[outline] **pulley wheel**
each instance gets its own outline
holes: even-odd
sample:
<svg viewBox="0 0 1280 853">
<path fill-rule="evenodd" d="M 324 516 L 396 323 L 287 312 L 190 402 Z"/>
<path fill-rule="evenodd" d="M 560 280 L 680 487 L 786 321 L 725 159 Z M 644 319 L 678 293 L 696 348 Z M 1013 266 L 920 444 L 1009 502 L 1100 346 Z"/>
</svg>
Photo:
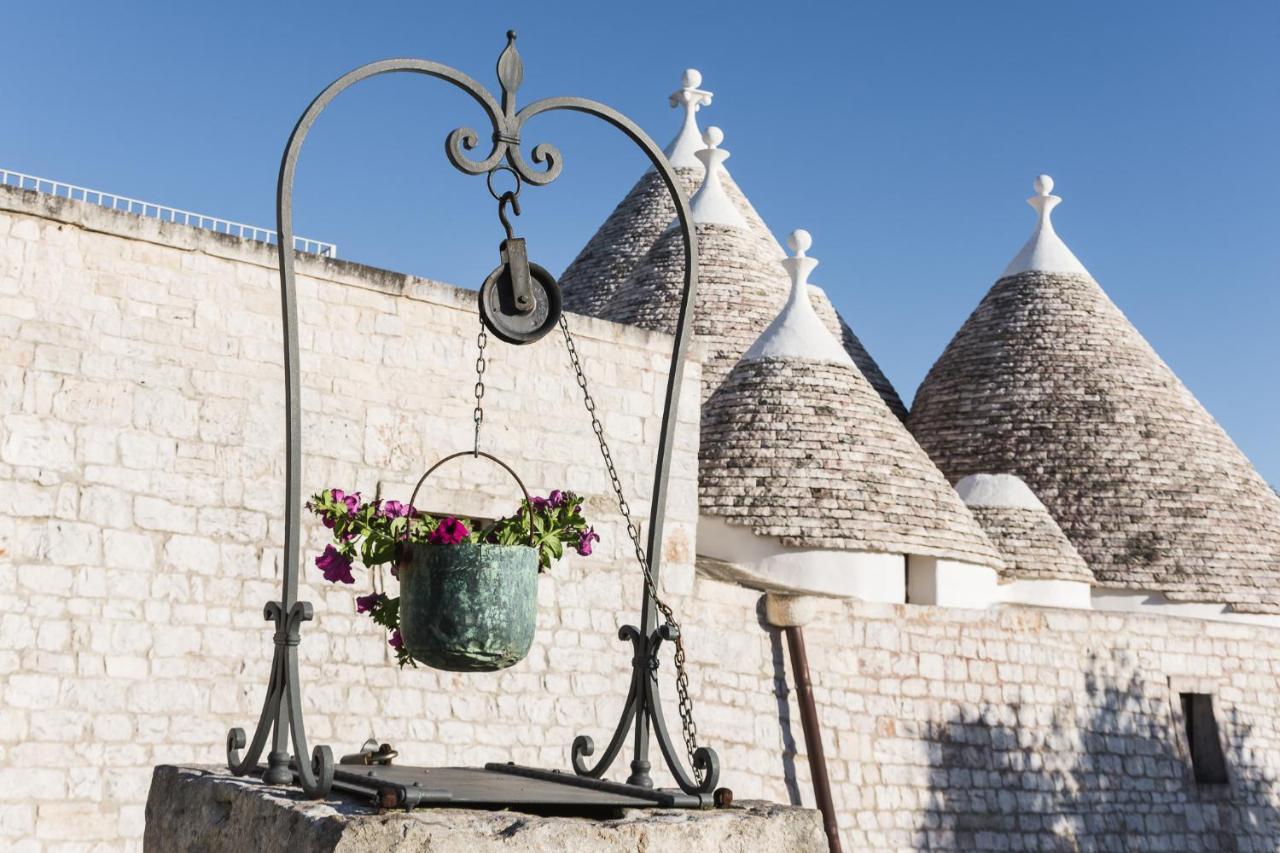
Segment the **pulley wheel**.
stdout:
<svg viewBox="0 0 1280 853">
<path fill-rule="evenodd" d="M 502 264 L 488 276 L 479 291 L 479 311 L 485 327 L 503 342 L 517 345 L 535 342 L 557 325 L 561 314 L 561 294 L 559 286 L 553 276 L 537 264 L 529 263 L 530 281 L 534 304 L 531 310 L 523 312 L 516 307 L 508 265 Z"/>
</svg>

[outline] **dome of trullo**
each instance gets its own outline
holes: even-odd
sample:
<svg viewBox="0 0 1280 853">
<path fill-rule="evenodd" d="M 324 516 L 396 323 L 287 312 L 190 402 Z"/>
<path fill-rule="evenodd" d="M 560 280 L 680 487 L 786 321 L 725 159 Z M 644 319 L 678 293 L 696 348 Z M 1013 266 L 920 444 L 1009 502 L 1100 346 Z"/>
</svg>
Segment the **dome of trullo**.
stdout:
<svg viewBox="0 0 1280 853">
<path fill-rule="evenodd" d="M 1031 203 L 1040 215 L 1035 233 L 952 340 L 919 388 L 908 423 L 920 443 L 953 482 L 976 472 L 1016 473 L 1047 507 L 1091 569 L 1099 586 L 1157 592 L 1174 601 L 1223 603 L 1240 612 L 1280 613 L 1280 499 L 1205 409 L 1171 371 L 1054 232 L 1049 213 L 1059 201 L 1047 176 L 1041 176 Z"/>
<path fill-rule="evenodd" d="M 740 359 L 704 406 L 699 485 L 701 510 L 793 548 L 925 555 L 998 568 L 1001 560 L 957 494 L 874 390 L 818 317 L 808 300 L 807 275 L 817 262 L 807 256 L 808 235 L 798 231 L 793 237 L 797 255 L 784 261 L 793 278 L 792 292 L 783 310 Z"/>
<path fill-rule="evenodd" d="M 560 277 L 566 310 L 673 333 L 683 281 L 684 254 L 678 229 L 671 229 L 676 209 L 657 173 L 652 168 L 645 173 Z M 786 254 L 723 164 L 729 153 L 717 148 L 715 203 L 695 216 L 700 255 L 700 293 L 695 309 L 695 331 L 708 346 L 711 357 L 704 367 L 704 396 L 710 393 L 740 355 L 773 318 L 786 300 L 789 284 L 776 263 Z M 684 86 L 670 97 L 671 106 L 684 108 L 684 124 L 665 152 L 686 191 L 698 202 L 706 167 L 699 152 L 706 147 L 697 127 L 696 112 L 711 103 L 711 93 L 698 88 L 702 76 L 692 69 L 685 72 Z M 864 376 L 900 419 L 907 411 L 892 385 L 822 291 L 813 292 L 813 305 L 829 330 L 836 335 Z"/>
<path fill-rule="evenodd" d="M 1094 580 L 1092 572 L 1043 504 L 1019 477 L 1009 474 L 974 474 L 964 478 L 955 486 L 959 495 L 1003 558 L 1004 566 L 1000 574 L 1001 581 L 1034 580 L 1065 581 L 1092 584 Z"/>
</svg>

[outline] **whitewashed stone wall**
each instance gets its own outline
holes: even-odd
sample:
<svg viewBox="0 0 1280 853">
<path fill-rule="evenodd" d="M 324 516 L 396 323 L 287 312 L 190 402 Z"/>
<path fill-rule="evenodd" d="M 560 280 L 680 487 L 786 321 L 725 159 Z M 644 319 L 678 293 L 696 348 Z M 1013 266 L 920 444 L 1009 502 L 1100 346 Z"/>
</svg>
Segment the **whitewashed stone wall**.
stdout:
<svg viewBox="0 0 1280 853">
<path fill-rule="evenodd" d="M 220 762 L 226 729 L 256 721 L 272 647 L 261 604 L 278 595 L 283 404 L 274 255 L 268 248 L 28 193 L 0 192 L 0 849 L 131 849 L 140 845 L 146 789 L 154 763 Z M 1280 631 L 1236 625 L 1028 609 L 989 614 L 923 607 L 830 604 L 806 631 L 836 799 L 848 849 L 1276 849 L 1280 806 Z M 606 740 L 624 696 L 629 652 L 616 638 L 617 625 L 635 619 L 640 589 L 562 346 L 550 338 L 518 351 L 494 343 L 488 373 L 486 446 L 514 463 L 533 489 L 569 486 L 586 493 L 605 538 L 597 558 L 568 558 L 542 579 L 539 635 L 529 659 L 505 673 L 466 676 L 394 669 L 379 631 L 352 611 L 351 590 L 325 585 L 309 562 L 323 538 L 311 525 L 303 595 L 317 606 L 301 645 L 308 735 L 341 755 L 370 735 L 394 742 L 409 762 L 470 764 L 507 759 L 566 768 L 568 744 L 581 732 Z M 402 497 L 410 479 L 438 456 L 470 445 L 475 316 L 470 293 L 340 262 L 303 261 L 300 284 L 308 489 L 337 484 Z M 697 392 L 683 396 L 664 584 L 685 620 L 700 732 L 722 754 L 726 783 L 739 797 L 811 802 L 807 765 L 780 637 L 760 624 L 758 593 L 693 575 Z M 669 338 L 573 317 L 633 507 L 645 511 Z M 1234 781 L 1227 791 L 1198 788 L 1188 774 L 1175 693 L 1188 683 L 1217 695 Z M 513 498 L 513 486 L 489 470 L 455 462 L 426 506 L 487 513 Z"/>
</svg>

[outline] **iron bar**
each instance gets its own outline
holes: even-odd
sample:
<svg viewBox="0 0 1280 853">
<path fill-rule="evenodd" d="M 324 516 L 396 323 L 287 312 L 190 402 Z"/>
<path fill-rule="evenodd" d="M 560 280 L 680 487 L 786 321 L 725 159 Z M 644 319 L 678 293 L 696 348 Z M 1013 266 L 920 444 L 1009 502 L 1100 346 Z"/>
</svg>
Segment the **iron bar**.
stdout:
<svg viewBox="0 0 1280 853">
<path fill-rule="evenodd" d="M 823 816 L 824 830 L 827 836 L 830 853 L 842 853 L 842 849 L 826 764 L 819 722 L 812 688 L 802 626 L 792 625 L 785 628 L 803 729 L 816 802 Z"/>
</svg>

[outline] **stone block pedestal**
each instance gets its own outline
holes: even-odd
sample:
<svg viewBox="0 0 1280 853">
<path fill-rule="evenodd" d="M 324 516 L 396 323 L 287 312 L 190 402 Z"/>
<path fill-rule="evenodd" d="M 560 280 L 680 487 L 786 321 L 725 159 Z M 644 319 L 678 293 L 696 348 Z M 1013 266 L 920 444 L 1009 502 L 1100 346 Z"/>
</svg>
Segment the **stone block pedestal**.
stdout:
<svg viewBox="0 0 1280 853">
<path fill-rule="evenodd" d="M 308 800 L 292 789 L 263 785 L 259 780 L 233 777 L 224 768 L 156 766 L 146 807 L 145 850 L 160 853 L 244 853 L 248 851 L 375 853 L 390 851 L 433 853 L 600 853 L 622 851 L 653 853 L 756 853 L 760 851 L 821 853 L 827 849 L 819 813 L 813 810 L 752 801 L 709 811 L 650 809 L 625 810 L 611 818 L 544 817 L 508 811 L 432 808 L 411 811 L 384 811 L 338 797 L 322 801 Z"/>
</svg>

